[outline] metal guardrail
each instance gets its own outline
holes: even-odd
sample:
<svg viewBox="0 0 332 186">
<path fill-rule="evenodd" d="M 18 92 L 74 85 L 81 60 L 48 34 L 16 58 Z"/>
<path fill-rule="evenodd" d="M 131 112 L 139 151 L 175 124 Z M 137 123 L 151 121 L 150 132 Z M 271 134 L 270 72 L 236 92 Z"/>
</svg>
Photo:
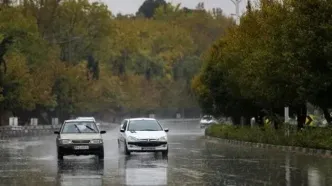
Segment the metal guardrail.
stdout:
<svg viewBox="0 0 332 186">
<path fill-rule="evenodd" d="M 42 125 L 38 126 L 17 126 L 13 127 L 9 126 L 4 127 L 0 127 L 0 137 L 3 138 L 12 137 L 31 136 L 36 136 L 45 135 L 53 133 L 53 131 L 58 130 L 59 130 L 60 126 L 45 125 Z"/>
<path fill-rule="evenodd" d="M 1 126 L 0 129 L 0 138 L 13 137 L 29 136 L 33 136 L 46 135 L 53 134 L 53 132 L 60 129 L 61 125 L 39 125 L 37 126 L 14 126 L 16 127 L 10 126 Z M 104 123 L 99 125 L 99 126 L 102 130 L 106 130 L 113 127 L 117 125 L 118 124 L 107 123 Z"/>
<path fill-rule="evenodd" d="M 60 127 L 60 125 L 39 125 L 35 126 L 2 126 L 0 127 L 0 131 L 15 130 L 13 131 L 22 130 L 44 130 L 55 129 L 59 129 Z"/>
<path fill-rule="evenodd" d="M 184 118 L 180 118 L 178 119 L 158 119 L 158 121 L 163 122 L 168 122 L 172 123 L 181 122 L 195 122 L 200 120 L 200 118 L 189 118 L 191 119 Z"/>
<path fill-rule="evenodd" d="M 30 136 L 47 135 L 51 134 L 55 131 L 60 129 L 61 125 L 38 125 L 36 126 L 1 126 L 0 129 L 0 138 L 13 137 Z M 175 123 L 194 122 L 199 122 L 200 118 L 196 118 L 186 119 L 180 118 L 182 119 L 157 119 L 162 123 Z M 118 126 L 121 124 L 119 123 L 110 123 L 100 122 L 99 128 L 103 130 L 107 130 L 113 127 Z"/>
</svg>

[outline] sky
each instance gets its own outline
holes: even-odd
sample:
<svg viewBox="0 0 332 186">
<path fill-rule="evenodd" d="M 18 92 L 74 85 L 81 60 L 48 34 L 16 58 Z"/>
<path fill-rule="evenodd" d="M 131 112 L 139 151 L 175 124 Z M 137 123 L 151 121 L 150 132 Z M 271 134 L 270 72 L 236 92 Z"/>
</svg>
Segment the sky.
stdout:
<svg viewBox="0 0 332 186">
<path fill-rule="evenodd" d="M 221 8 L 226 15 L 230 15 L 234 13 L 235 13 L 235 6 L 232 2 L 231 0 L 165 0 L 174 4 L 182 3 L 180 4 L 184 7 L 193 8 L 195 8 L 198 3 L 200 2 L 204 2 L 205 8 L 208 9 L 217 8 Z M 102 2 L 106 4 L 115 16 L 117 13 L 126 14 L 133 14 L 137 12 L 137 11 L 144 1 L 145 0 L 99 0 Z M 244 12 L 246 3 L 246 0 L 242 0 L 240 8 L 240 12 Z"/>
</svg>

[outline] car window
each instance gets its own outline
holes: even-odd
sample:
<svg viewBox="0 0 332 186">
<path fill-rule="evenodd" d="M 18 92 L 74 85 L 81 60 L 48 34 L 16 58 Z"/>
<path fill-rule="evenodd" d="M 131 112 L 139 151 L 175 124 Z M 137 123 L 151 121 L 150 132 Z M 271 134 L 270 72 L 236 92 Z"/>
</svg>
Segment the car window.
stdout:
<svg viewBox="0 0 332 186">
<path fill-rule="evenodd" d="M 205 116 L 201 119 L 210 120 L 213 118 L 210 116 Z"/>
<path fill-rule="evenodd" d="M 88 120 L 95 121 L 95 118 L 91 117 L 77 117 L 78 120 Z"/>
<path fill-rule="evenodd" d="M 133 120 L 129 122 L 128 129 L 126 130 L 131 131 L 162 131 L 162 128 L 159 123 L 155 120 Z"/>
<path fill-rule="evenodd" d="M 126 130 L 125 129 L 127 128 L 127 125 L 128 121 L 126 119 L 123 124 L 122 129 Z"/>
<path fill-rule="evenodd" d="M 78 121 L 76 122 L 70 122 L 64 123 L 62 128 L 61 133 L 98 133 L 98 129 L 95 123 L 93 122 L 86 121 L 82 122 Z"/>
</svg>

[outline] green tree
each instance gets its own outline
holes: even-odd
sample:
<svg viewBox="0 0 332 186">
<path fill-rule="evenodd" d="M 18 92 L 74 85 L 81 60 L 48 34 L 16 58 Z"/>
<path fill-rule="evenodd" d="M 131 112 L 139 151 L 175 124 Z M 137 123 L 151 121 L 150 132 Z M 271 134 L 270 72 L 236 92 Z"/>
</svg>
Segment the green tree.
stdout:
<svg viewBox="0 0 332 186">
<path fill-rule="evenodd" d="M 156 9 L 160 7 L 164 7 L 166 4 L 165 0 L 145 0 L 141 6 L 136 14 L 137 15 L 142 15 L 146 18 L 152 18 L 154 15 Z"/>
</svg>

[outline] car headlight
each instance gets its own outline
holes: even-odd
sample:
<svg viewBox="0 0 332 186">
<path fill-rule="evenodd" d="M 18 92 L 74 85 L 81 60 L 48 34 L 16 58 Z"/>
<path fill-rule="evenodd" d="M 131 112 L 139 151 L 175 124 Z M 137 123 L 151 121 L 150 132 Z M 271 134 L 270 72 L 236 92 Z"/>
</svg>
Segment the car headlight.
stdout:
<svg viewBox="0 0 332 186">
<path fill-rule="evenodd" d="M 72 143 L 72 141 L 67 139 L 63 139 L 65 140 L 61 140 L 61 144 L 68 144 Z"/>
<path fill-rule="evenodd" d="M 129 136 L 128 139 L 128 141 L 138 141 L 138 139 L 132 136 Z"/>
<path fill-rule="evenodd" d="M 167 137 L 165 136 L 162 137 L 157 140 L 162 141 L 167 141 Z"/>
<path fill-rule="evenodd" d="M 90 143 L 95 144 L 99 144 L 103 142 L 101 139 L 94 139 L 90 141 Z"/>
</svg>

